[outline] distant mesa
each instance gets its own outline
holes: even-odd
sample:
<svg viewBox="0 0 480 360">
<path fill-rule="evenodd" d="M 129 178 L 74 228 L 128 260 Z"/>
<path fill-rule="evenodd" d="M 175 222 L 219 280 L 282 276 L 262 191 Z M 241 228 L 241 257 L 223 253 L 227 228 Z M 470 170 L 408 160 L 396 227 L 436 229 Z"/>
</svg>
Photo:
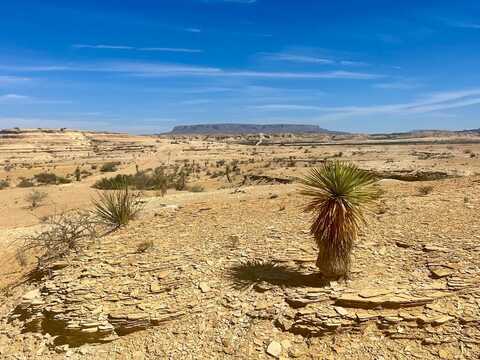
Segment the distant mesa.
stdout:
<svg viewBox="0 0 480 360">
<path fill-rule="evenodd" d="M 278 133 L 307 133 L 342 134 L 342 133 L 321 128 L 316 125 L 294 124 L 237 124 L 230 123 L 226 124 L 208 124 L 186 125 L 175 126 L 169 134 L 183 135 L 192 134 L 244 134 L 265 133 L 269 134 Z"/>
</svg>

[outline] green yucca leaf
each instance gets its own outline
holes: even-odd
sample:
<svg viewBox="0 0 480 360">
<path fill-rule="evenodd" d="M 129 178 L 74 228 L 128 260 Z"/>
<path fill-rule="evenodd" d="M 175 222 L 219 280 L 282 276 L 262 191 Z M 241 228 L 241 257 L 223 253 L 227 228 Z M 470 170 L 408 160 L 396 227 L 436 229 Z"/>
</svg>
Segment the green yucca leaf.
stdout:
<svg viewBox="0 0 480 360">
<path fill-rule="evenodd" d="M 93 200 L 94 211 L 100 221 L 116 228 L 128 224 L 129 221 L 135 218 L 138 213 L 141 209 L 141 205 L 138 200 L 138 194 L 130 192 L 128 188 L 128 184 L 126 182 L 118 186 L 118 188 L 112 191 L 105 191 L 98 194 L 98 198 Z"/>
<path fill-rule="evenodd" d="M 367 204 L 378 197 L 378 191 L 375 185 L 377 180 L 374 175 L 357 167 L 354 164 L 338 161 L 324 163 L 320 168 L 314 168 L 304 177 L 298 180 L 301 184 L 300 194 L 311 198 L 304 208 L 305 212 L 312 212 L 314 216 L 310 230 L 318 245 L 323 258 L 322 262 L 336 262 L 334 267 L 349 267 L 349 259 L 353 241 L 357 237 L 359 229 L 365 222 L 364 212 Z"/>
</svg>

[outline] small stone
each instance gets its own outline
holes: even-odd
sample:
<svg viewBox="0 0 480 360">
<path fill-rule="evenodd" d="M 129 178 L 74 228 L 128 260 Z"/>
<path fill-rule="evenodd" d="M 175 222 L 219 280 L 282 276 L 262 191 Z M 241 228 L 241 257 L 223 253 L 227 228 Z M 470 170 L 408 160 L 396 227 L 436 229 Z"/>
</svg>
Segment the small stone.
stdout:
<svg viewBox="0 0 480 360">
<path fill-rule="evenodd" d="M 150 291 L 153 293 L 157 293 L 161 292 L 162 288 L 161 287 L 158 283 L 152 283 L 150 286 Z"/>
<path fill-rule="evenodd" d="M 288 350 L 291 346 L 291 342 L 287 339 L 285 339 L 281 341 L 281 345 L 282 349 Z"/>
<path fill-rule="evenodd" d="M 443 316 L 433 319 L 432 322 L 433 325 L 441 325 L 447 322 L 452 320 L 453 318 L 453 317 L 445 315 L 446 316 Z"/>
<path fill-rule="evenodd" d="M 385 289 L 364 289 L 366 290 L 362 290 L 358 295 L 363 298 L 369 298 L 376 297 L 389 294 L 391 293 L 391 290 Z"/>
<path fill-rule="evenodd" d="M 267 353 L 268 354 L 276 358 L 279 358 L 282 351 L 282 346 L 279 342 L 275 341 L 272 341 L 268 346 L 266 351 Z"/>
<path fill-rule="evenodd" d="M 206 293 L 210 291 L 211 289 L 208 284 L 204 282 L 200 282 L 199 285 L 199 289 L 203 292 L 201 293 Z"/>
<path fill-rule="evenodd" d="M 342 316 L 346 316 L 348 315 L 348 311 L 344 308 L 343 307 L 335 306 L 334 309 L 338 314 Z"/>
<path fill-rule="evenodd" d="M 23 295 L 23 300 L 27 301 L 31 301 L 33 300 L 41 297 L 41 294 L 39 289 L 35 289 L 35 290 L 30 291 Z"/>
<path fill-rule="evenodd" d="M 168 270 L 164 270 L 157 273 L 157 278 L 160 280 L 165 278 L 168 277 L 171 272 Z"/>
<path fill-rule="evenodd" d="M 453 270 L 441 267 L 439 268 L 431 268 L 430 271 L 432 275 L 432 277 L 437 278 L 441 278 L 449 276 L 453 274 Z"/>
</svg>

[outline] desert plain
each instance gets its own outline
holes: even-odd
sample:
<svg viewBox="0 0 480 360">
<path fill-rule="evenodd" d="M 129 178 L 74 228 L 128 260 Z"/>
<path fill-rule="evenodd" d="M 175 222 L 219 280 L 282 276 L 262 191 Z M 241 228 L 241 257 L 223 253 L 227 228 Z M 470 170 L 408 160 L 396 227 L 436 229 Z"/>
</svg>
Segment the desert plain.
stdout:
<svg viewBox="0 0 480 360">
<path fill-rule="evenodd" d="M 146 136 L 66 130 L 16 129 L 0 132 L 0 181 L 4 180 L 0 195 L 0 275 L 0 359 L 448 359 L 480 359 L 480 137 L 479 133 L 419 133 L 378 136 L 318 134 L 234 135 L 152 135 Z M 351 277 L 344 281 L 323 282 L 315 265 L 317 251 L 309 229 L 311 216 L 302 212 L 306 200 L 298 193 L 298 179 L 311 168 L 331 160 L 349 161 L 378 175 L 382 195 L 367 213 L 368 223 L 355 244 Z M 144 206 L 136 219 L 124 227 L 86 242 L 80 248 L 49 264 L 47 271 L 36 273 L 36 254 L 18 255 L 24 240 L 44 230 L 49 216 L 76 210 L 88 211 L 101 190 L 93 187 L 99 180 L 121 174 L 149 173 L 159 166 L 168 169 L 188 166 L 192 169 L 182 190 L 143 190 L 139 195 Z M 48 184 L 37 181 L 35 175 L 49 173 L 67 180 Z M 33 190 L 44 193 L 41 203 L 33 207 L 28 197 Z M 110 171 L 101 171 L 106 163 L 116 164 Z"/>
</svg>

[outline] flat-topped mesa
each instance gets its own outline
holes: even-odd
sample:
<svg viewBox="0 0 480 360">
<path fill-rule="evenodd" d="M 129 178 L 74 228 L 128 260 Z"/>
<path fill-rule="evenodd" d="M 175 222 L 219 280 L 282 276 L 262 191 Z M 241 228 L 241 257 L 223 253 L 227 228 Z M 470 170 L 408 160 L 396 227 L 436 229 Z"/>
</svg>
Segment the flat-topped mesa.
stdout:
<svg viewBox="0 0 480 360">
<path fill-rule="evenodd" d="M 224 124 L 207 124 L 183 125 L 175 126 L 169 134 L 177 135 L 196 134 L 247 134 L 264 133 L 268 134 L 281 133 L 299 133 L 297 134 L 306 133 L 314 133 L 319 134 L 323 133 L 328 134 L 334 134 L 339 133 L 321 128 L 317 125 L 299 124 L 252 124 L 230 123 L 226 123 Z"/>
</svg>

